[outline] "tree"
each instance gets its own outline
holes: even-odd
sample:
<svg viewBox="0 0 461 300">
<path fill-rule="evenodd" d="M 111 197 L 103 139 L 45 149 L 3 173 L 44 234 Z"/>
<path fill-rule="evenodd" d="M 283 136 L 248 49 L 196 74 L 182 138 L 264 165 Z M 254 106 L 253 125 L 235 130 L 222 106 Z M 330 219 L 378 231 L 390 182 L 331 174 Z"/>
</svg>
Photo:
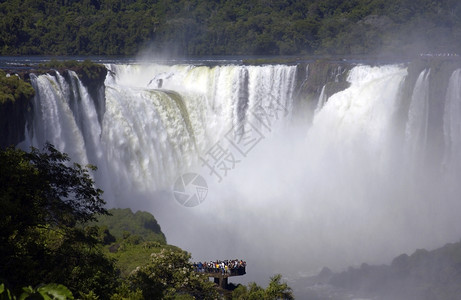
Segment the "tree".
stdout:
<svg viewBox="0 0 461 300">
<path fill-rule="evenodd" d="M 271 277 L 270 282 L 267 288 L 266 289 L 266 295 L 267 299 L 284 299 L 288 300 L 290 299 L 294 299 L 292 292 L 292 289 L 285 282 L 283 283 L 281 282 L 282 274 L 278 274 Z"/>
<path fill-rule="evenodd" d="M 2 0 L 0 6 L 0 52 L 5 55 L 36 54 L 88 55 L 133 54 L 148 45 L 159 51 L 175 50 L 177 54 L 195 55 L 226 54 L 300 54 L 317 52 L 324 54 L 352 54 L 359 51 L 370 54 L 379 50 L 381 44 L 390 51 L 401 50 L 422 40 L 434 48 L 457 50 L 460 46 L 460 4 L 455 0 L 434 1 L 430 0 L 308 0 L 218 1 L 174 0 L 155 1 L 151 0 L 62 0 L 58 1 L 40 0 Z M 350 35 L 349 32 L 361 33 L 363 23 L 371 16 L 387 17 L 394 25 L 378 30 L 372 26 L 365 28 L 365 35 Z M 371 37 L 372 42 L 359 46 L 363 39 Z M 415 38 L 408 40 L 409 34 Z"/>
<path fill-rule="evenodd" d="M 74 294 L 94 292 L 103 297 L 109 295 L 117 282 L 117 272 L 113 262 L 105 257 L 98 242 L 98 230 L 94 226 L 83 229 L 81 225 L 96 218 L 100 214 L 107 214 L 102 197 L 102 191 L 96 188 L 89 172 L 96 169 L 90 166 L 83 167 L 78 164 L 69 165 L 70 159 L 67 155 L 58 151 L 48 143 L 41 152 L 35 148 L 28 152 L 10 147 L 0 152 L 0 203 L 2 207 L 0 212 L 0 276 L 13 288 L 30 285 L 35 286 L 41 283 L 60 283 L 68 287 Z"/>
<path fill-rule="evenodd" d="M 177 296 L 184 295 L 189 295 L 199 299 L 216 299 L 217 295 L 212 282 L 210 282 L 206 276 L 195 272 L 191 263 L 189 262 L 190 256 L 187 252 L 174 250 L 162 249 L 161 253 L 152 253 L 151 260 L 148 264 L 138 267 L 130 276 L 128 280 L 131 284 L 132 290 L 141 289 L 144 299 L 173 299 Z"/>
<path fill-rule="evenodd" d="M 233 291 L 232 296 L 232 300 L 257 300 L 261 299 L 268 300 L 276 300 L 281 299 L 286 300 L 290 300 L 294 299 L 293 293 L 291 288 L 287 284 L 281 282 L 282 274 L 278 274 L 271 277 L 268 287 L 264 289 L 255 283 L 253 282 L 248 284 L 248 287 L 240 285 Z"/>
<path fill-rule="evenodd" d="M 5 300 L 11 300 L 22 299 L 20 300 L 33 299 L 45 300 L 54 299 L 74 299 L 73 295 L 70 290 L 66 287 L 62 285 L 54 284 L 41 285 L 34 288 L 30 286 L 22 288 L 21 292 L 18 297 L 13 294 L 2 282 L 0 285 L 0 299 Z"/>
</svg>

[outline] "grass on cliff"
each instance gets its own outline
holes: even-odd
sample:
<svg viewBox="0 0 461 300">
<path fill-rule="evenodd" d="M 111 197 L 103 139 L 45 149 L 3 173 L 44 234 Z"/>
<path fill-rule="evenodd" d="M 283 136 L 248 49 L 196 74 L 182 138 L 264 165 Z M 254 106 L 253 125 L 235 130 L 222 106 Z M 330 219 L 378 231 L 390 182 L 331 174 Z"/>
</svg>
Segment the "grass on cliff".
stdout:
<svg viewBox="0 0 461 300">
<path fill-rule="evenodd" d="M 139 211 L 133 213 L 130 208 L 124 209 L 117 209 L 109 209 L 110 215 L 99 216 L 97 224 L 101 229 L 101 240 L 103 241 L 105 254 L 109 257 L 116 260 L 117 267 L 120 269 L 122 277 L 126 277 L 139 266 L 146 264 L 150 259 L 152 253 L 157 253 L 164 249 L 178 251 L 182 250 L 172 245 L 166 245 L 166 239 L 161 229 L 153 215 L 147 212 Z"/>
</svg>

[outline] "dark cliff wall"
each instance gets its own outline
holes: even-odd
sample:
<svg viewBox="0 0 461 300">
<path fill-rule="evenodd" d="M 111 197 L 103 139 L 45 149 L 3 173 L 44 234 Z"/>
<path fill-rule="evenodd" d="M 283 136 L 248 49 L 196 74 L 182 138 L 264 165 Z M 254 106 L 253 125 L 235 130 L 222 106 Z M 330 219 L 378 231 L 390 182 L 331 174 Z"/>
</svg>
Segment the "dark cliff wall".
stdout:
<svg viewBox="0 0 461 300">
<path fill-rule="evenodd" d="M 31 84 L 14 75 L 11 76 L 0 70 L 0 148 L 4 148 L 11 145 L 15 145 L 20 141 L 24 139 L 24 132 L 27 113 L 31 110 L 30 101 L 34 95 L 34 91 Z"/>
<path fill-rule="evenodd" d="M 301 63 L 297 65 L 297 78 L 296 87 L 293 104 L 294 103 L 295 118 L 300 119 L 306 119 L 311 120 L 322 90 L 325 85 L 325 93 L 328 98 L 332 95 L 349 87 L 351 85 L 347 81 L 348 74 L 354 65 L 349 63 L 333 60 L 317 60 L 309 63 Z"/>
<path fill-rule="evenodd" d="M 349 63 L 343 62 L 324 60 L 318 60 L 311 63 L 302 63 L 297 65 L 297 88 L 295 97 L 297 102 L 316 102 L 321 93 L 323 87 L 325 86 L 325 92 L 328 97 L 351 86 L 347 81 L 348 72 L 352 69 L 353 65 Z"/>
<path fill-rule="evenodd" d="M 404 128 L 408 120 L 408 114 L 417 79 L 423 71 L 427 70 L 428 90 L 428 116 L 427 139 L 427 147 L 432 147 L 426 151 L 431 157 L 427 157 L 427 161 L 432 161 L 432 163 L 439 164 L 442 158 L 444 143 L 443 119 L 448 86 L 450 78 L 455 70 L 461 68 L 461 59 L 458 57 L 422 57 L 412 61 L 408 65 L 408 74 L 403 84 L 400 104 L 395 125 Z M 434 157 L 437 153 L 440 157 Z"/>
<path fill-rule="evenodd" d="M 31 99 L 26 97 L 22 97 L 13 101 L 8 101 L 0 104 L 0 126 L 1 130 L 0 135 L 0 148 L 5 148 L 12 145 L 16 145 L 24 139 L 25 130 L 26 122 L 26 118 L 27 114 L 31 111 Z"/>
</svg>

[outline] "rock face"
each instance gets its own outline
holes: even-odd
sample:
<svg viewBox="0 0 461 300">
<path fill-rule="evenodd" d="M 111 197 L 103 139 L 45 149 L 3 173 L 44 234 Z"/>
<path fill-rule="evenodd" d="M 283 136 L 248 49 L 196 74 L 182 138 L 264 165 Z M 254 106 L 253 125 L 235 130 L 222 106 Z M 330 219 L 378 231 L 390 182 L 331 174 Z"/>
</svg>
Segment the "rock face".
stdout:
<svg viewBox="0 0 461 300">
<path fill-rule="evenodd" d="M 457 69 L 461 68 L 461 60 L 457 57 L 422 57 L 411 61 L 408 65 L 408 74 L 405 80 L 401 96 L 402 104 L 399 108 L 397 122 L 396 126 L 402 126 L 408 122 L 408 112 L 418 77 L 425 71 L 426 76 L 428 83 L 428 123 L 429 123 L 427 135 L 429 145 L 433 147 L 428 153 L 443 153 L 442 148 L 444 144 L 443 118 L 448 84 L 453 73 Z M 439 164 L 443 157 L 432 157 L 433 163 Z"/>
<path fill-rule="evenodd" d="M 24 139 L 24 134 L 27 114 L 31 109 L 30 100 L 34 95 L 34 91 L 31 85 L 17 76 L 5 75 L 7 74 L 0 70 L 0 148 L 4 148 L 11 145 L 15 145 L 20 141 Z"/>
<path fill-rule="evenodd" d="M 85 62 L 72 69 L 77 73 L 83 84 L 87 87 L 90 94 L 93 99 L 97 99 L 100 94 L 102 88 L 104 88 L 104 82 L 108 71 L 104 65 L 97 64 L 91 63 L 85 63 Z"/>
<path fill-rule="evenodd" d="M 25 97 L 21 97 L 13 101 L 8 101 L 0 104 L 0 148 L 5 148 L 9 146 L 18 144 L 20 141 L 24 140 L 24 136 L 26 123 L 26 117 L 28 113 L 31 109 L 30 102 L 30 98 Z"/>
<path fill-rule="evenodd" d="M 322 99 L 327 99 L 332 95 L 348 88 L 350 84 L 347 80 L 348 73 L 352 69 L 353 65 L 349 63 L 335 60 L 316 60 L 316 61 L 297 64 L 296 88 L 293 101 L 294 109 L 294 115 L 297 120 L 301 120 L 311 122 L 315 111 L 319 104 L 320 96 L 323 90 Z"/>
<path fill-rule="evenodd" d="M 348 63 L 324 60 L 319 60 L 308 64 L 303 63 L 298 65 L 298 92 L 297 97 L 300 102 L 305 101 L 310 102 L 317 101 L 324 86 L 327 98 L 333 94 L 348 88 L 350 84 L 346 81 L 348 72 L 352 67 L 352 65 Z"/>
</svg>

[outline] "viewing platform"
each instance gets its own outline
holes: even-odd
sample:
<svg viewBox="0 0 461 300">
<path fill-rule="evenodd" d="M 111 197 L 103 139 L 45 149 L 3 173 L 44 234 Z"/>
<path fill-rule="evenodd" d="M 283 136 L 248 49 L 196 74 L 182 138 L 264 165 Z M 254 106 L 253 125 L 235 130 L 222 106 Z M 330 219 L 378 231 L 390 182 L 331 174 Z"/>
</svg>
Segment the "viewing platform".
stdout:
<svg viewBox="0 0 461 300">
<path fill-rule="evenodd" d="M 214 283 L 223 289 L 227 289 L 228 285 L 228 277 L 241 276 L 246 274 L 246 262 L 242 261 L 235 260 L 233 261 L 221 261 L 205 263 L 198 263 L 194 264 L 196 272 L 201 273 L 211 278 L 214 278 Z"/>
<path fill-rule="evenodd" d="M 228 283 L 228 278 L 230 277 L 237 276 L 241 276 L 246 274 L 246 272 L 245 268 L 243 268 L 238 270 L 238 272 L 225 273 L 217 272 L 208 273 L 210 272 L 203 273 L 206 275 L 211 278 L 212 276 L 214 279 L 214 283 L 218 285 L 220 287 L 224 289 L 227 289 Z"/>
</svg>

